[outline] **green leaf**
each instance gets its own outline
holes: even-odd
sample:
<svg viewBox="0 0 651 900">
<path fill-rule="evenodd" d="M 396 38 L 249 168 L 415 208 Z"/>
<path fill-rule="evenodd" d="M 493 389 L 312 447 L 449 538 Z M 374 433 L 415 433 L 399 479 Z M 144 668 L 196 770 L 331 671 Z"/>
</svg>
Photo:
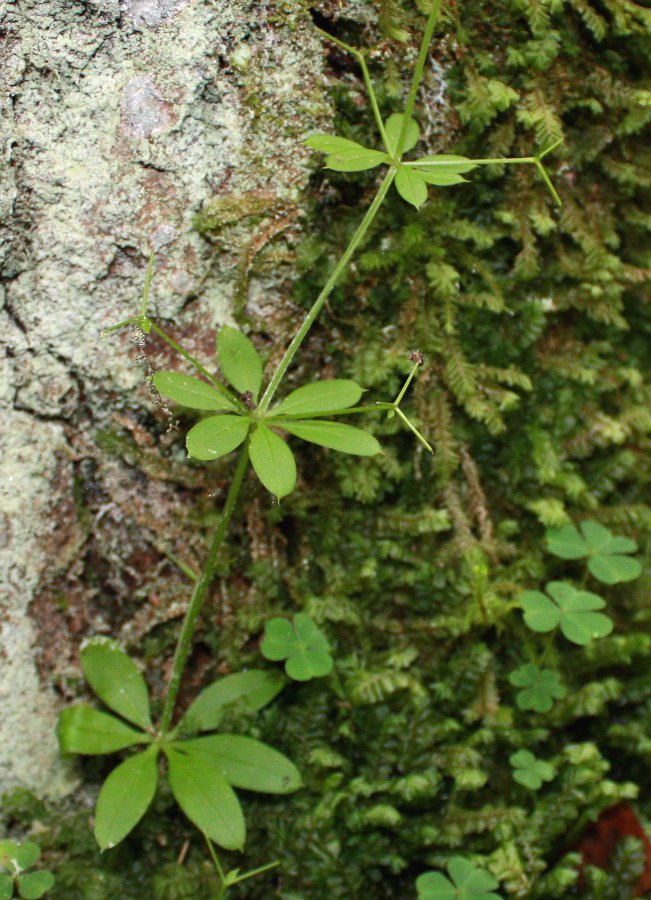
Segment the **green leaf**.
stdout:
<svg viewBox="0 0 651 900">
<path fill-rule="evenodd" d="M 41 849 L 39 845 L 33 842 L 25 842 L 25 843 L 17 845 L 11 858 L 16 868 L 20 870 L 25 870 L 31 868 L 39 859 L 41 855 Z"/>
<path fill-rule="evenodd" d="M 374 436 L 356 427 L 335 422 L 312 420 L 292 421 L 278 423 L 280 427 L 303 440 L 345 453 L 362 456 L 373 456 L 382 452 L 382 448 Z"/>
<path fill-rule="evenodd" d="M 426 202 L 428 194 L 426 182 L 418 171 L 403 165 L 400 165 L 396 174 L 395 183 L 396 188 L 401 197 L 418 209 Z"/>
<path fill-rule="evenodd" d="M 153 384 L 160 394 L 185 407 L 202 410 L 235 410 L 236 406 L 227 397 L 212 386 L 194 377 L 174 372 L 156 372 L 152 379 Z"/>
<path fill-rule="evenodd" d="M 13 897 L 14 881 L 12 876 L 2 874 L 0 877 L 0 900 L 9 900 Z"/>
<path fill-rule="evenodd" d="M 251 423 L 249 417 L 224 414 L 209 417 L 194 425 L 185 438 L 189 457 L 199 460 L 207 461 L 219 458 L 232 451 L 242 444 L 248 433 Z"/>
<path fill-rule="evenodd" d="M 280 500 L 294 490 L 297 475 L 294 457 L 286 443 L 277 435 L 264 425 L 259 424 L 251 437 L 249 449 L 252 466 L 263 485 Z"/>
<path fill-rule="evenodd" d="M 75 753 L 89 755 L 108 754 L 139 743 L 147 743 L 151 740 L 150 736 L 129 726 L 119 719 L 85 704 L 80 704 L 63 710 L 59 715 L 58 728 L 58 736 L 61 752 L 65 754 Z"/>
<path fill-rule="evenodd" d="M 6 839 L 0 841 L 0 866 L 14 868 L 14 860 L 18 847 L 17 842 Z"/>
<path fill-rule="evenodd" d="M 549 711 L 553 705 L 554 699 L 561 699 L 566 696 L 567 691 L 561 683 L 559 673 L 550 669 L 540 669 L 532 664 L 527 664 L 510 673 L 509 682 L 515 686 L 525 688 L 518 693 L 516 701 L 519 708 L 523 710 L 534 710 L 541 713 Z"/>
<path fill-rule="evenodd" d="M 457 155 L 443 154 L 438 155 L 426 156 L 407 164 L 412 165 L 419 171 L 423 171 L 431 173 L 465 174 L 477 168 L 477 164 L 465 157 Z"/>
<path fill-rule="evenodd" d="M 398 139 L 404 118 L 404 114 L 396 113 L 390 116 L 385 122 L 385 130 L 391 155 L 395 156 L 397 149 Z M 418 124 L 415 119 L 411 118 L 407 126 L 402 152 L 407 152 L 415 146 L 420 137 L 420 130 Z"/>
<path fill-rule="evenodd" d="M 573 560 L 588 557 L 588 568 L 591 574 L 600 581 L 610 585 L 636 579 L 641 573 L 642 569 L 639 561 L 624 555 L 636 552 L 637 544 L 631 539 L 613 535 L 609 529 L 594 521 L 588 520 L 580 524 L 581 533 L 573 524 L 547 530 L 546 537 L 549 551 L 560 558 Z"/>
<path fill-rule="evenodd" d="M 286 682 L 282 674 L 275 670 L 252 670 L 241 673 L 237 673 L 223 677 L 202 691 L 186 712 L 179 726 L 179 730 L 183 731 L 184 727 L 196 732 L 216 729 L 220 724 L 226 707 L 235 704 L 241 704 L 251 711 L 259 710 L 272 700 L 282 689 Z"/>
<path fill-rule="evenodd" d="M 593 639 L 605 636 L 613 630 L 613 624 L 608 616 L 595 611 L 605 607 L 605 601 L 599 596 L 586 591 L 579 591 L 569 584 L 562 582 L 551 582 L 545 587 L 553 599 L 537 591 L 525 592 L 521 597 L 521 605 L 524 611 L 525 622 L 533 631 L 548 632 L 559 626 L 567 639 L 582 646 L 590 643 Z"/>
<path fill-rule="evenodd" d="M 450 859 L 446 865 L 450 880 L 441 874 L 434 872 L 425 873 L 417 879 L 416 884 L 419 900 L 499 900 L 499 895 L 492 893 L 499 886 L 497 880 L 489 873 L 481 869 L 462 857 L 457 856 Z"/>
<path fill-rule="evenodd" d="M 225 325 L 220 331 L 217 337 L 217 349 L 220 368 L 224 376 L 235 389 L 241 394 L 250 393 L 255 401 L 257 399 L 262 380 L 262 361 L 251 341 L 240 330 Z"/>
<path fill-rule="evenodd" d="M 362 389 L 355 381 L 341 379 L 314 382 L 300 387 L 293 391 L 270 412 L 270 416 L 285 415 L 304 415 L 308 417 L 317 413 L 328 413 L 353 406 L 358 403 L 362 395 Z"/>
<path fill-rule="evenodd" d="M 24 900 L 39 900 L 49 890 L 54 886 L 55 879 L 52 873 L 46 870 L 18 876 L 17 883 L 20 897 Z"/>
<path fill-rule="evenodd" d="M 319 152 L 327 154 L 332 154 L 341 151 L 356 149 L 361 147 L 361 145 L 353 141 L 335 135 L 325 134 L 314 134 L 304 139 L 303 143 L 308 147 Z"/>
<path fill-rule="evenodd" d="M 544 781 L 552 781 L 556 773 L 554 766 L 535 757 L 530 751 L 524 750 L 520 750 L 510 756 L 509 760 L 513 768 L 513 777 L 515 781 L 533 790 L 538 790 L 542 785 Z"/>
<path fill-rule="evenodd" d="M 229 784 L 235 787 L 263 793 L 278 794 L 290 793 L 298 789 L 302 783 L 300 773 L 293 763 L 282 754 L 265 744 L 251 738 L 239 735 L 219 734 L 186 741 L 181 745 L 190 753 L 207 755 L 219 769 Z"/>
<path fill-rule="evenodd" d="M 467 182 L 467 179 L 456 173 L 444 171 L 423 171 L 419 169 L 417 171 L 420 177 L 426 184 L 430 184 L 434 186 L 450 186 Z"/>
<path fill-rule="evenodd" d="M 338 171 L 349 172 L 360 171 L 372 168 L 382 163 L 390 162 L 389 157 L 383 152 L 366 148 L 353 141 L 332 135 L 319 134 L 308 137 L 304 142 L 310 148 L 328 154 L 325 163 L 325 167 Z"/>
<path fill-rule="evenodd" d="M 213 841 L 226 849 L 242 850 L 246 836 L 245 822 L 237 796 L 215 764 L 200 753 L 181 752 L 182 743 L 165 747 L 169 765 L 169 780 L 173 794 L 186 816 Z"/>
<path fill-rule="evenodd" d="M 264 638 L 260 649 L 265 658 L 275 661 L 286 660 L 285 670 L 293 680 L 304 681 L 327 675 L 332 671 L 333 662 L 328 641 L 311 617 L 304 613 L 298 613 L 293 618 L 293 625 L 289 620 L 282 618 L 271 619 L 266 625 Z"/>
<path fill-rule="evenodd" d="M 154 799 L 158 778 L 157 747 L 151 747 L 146 750 L 128 758 L 113 770 L 104 783 L 100 791 L 95 812 L 95 837 L 101 850 L 109 849 L 115 846 L 129 834 L 142 818 Z"/>
<path fill-rule="evenodd" d="M 132 723 L 146 730 L 152 725 L 149 706 L 149 695 L 147 685 L 132 659 L 114 642 L 104 638 L 94 638 L 85 645 L 80 654 L 81 666 L 86 680 L 100 699 L 110 708 Z"/>
</svg>

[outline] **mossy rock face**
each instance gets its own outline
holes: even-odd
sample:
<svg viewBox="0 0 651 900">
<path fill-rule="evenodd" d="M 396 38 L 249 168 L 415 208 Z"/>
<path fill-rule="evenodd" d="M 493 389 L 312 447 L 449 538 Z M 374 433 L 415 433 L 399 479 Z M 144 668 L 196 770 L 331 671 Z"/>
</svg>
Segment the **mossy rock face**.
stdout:
<svg viewBox="0 0 651 900">
<path fill-rule="evenodd" d="M 644 579 L 605 592 L 615 633 L 581 650 L 553 641 L 544 652 L 522 623 L 516 595 L 559 576 L 558 562 L 545 552 L 544 527 L 591 518 L 635 539 L 647 556 L 650 542 L 649 459 L 648 162 L 650 44 L 642 10 L 614 6 L 469 3 L 450 16 L 435 37 L 419 109 L 423 152 L 476 156 L 529 155 L 562 135 L 565 143 L 548 162 L 564 206 L 556 210 L 534 168 L 481 170 L 456 189 L 434 189 L 420 214 L 393 195 L 297 361 L 291 387 L 318 375 L 355 378 L 368 389 L 367 402 L 395 396 L 409 367 L 407 352 L 417 346 L 427 359 L 408 403 L 436 452 L 430 461 L 393 418 L 370 423 L 386 451 L 380 462 L 349 460 L 312 448 L 297 449 L 303 487 L 276 507 L 252 487 L 194 650 L 185 700 L 216 671 L 260 664 L 257 643 L 266 619 L 302 608 L 317 620 L 333 646 L 338 682 L 317 681 L 288 691 L 261 715 L 251 733 L 284 751 L 300 767 L 307 788 L 282 801 L 250 798 L 245 809 L 250 829 L 247 866 L 280 859 L 281 869 L 247 883 L 237 896 L 259 898 L 388 898 L 413 896 L 416 876 L 459 854 L 475 859 L 500 879 L 502 895 L 542 900 L 599 890 L 609 897 L 641 876 L 639 845 L 626 844 L 613 857 L 609 874 L 590 869 L 580 889 L 577 852 L 583 824 L 622 800 L 648 821 L 648 702 L 651 667 Z M 173 522 L 176 555 L 199 565 L 214 514 L 205 494 L 228 484 L 228 464 L 183 483 L 182 433 L 167 438 L 163 465 L 148 436 L 164 430 L 153 416 L 105 444 L 112 452 L 79 469 L 95 531 L 82 585 L 95 569 L 102 604 L 91 611 L 140 646 L 155 684 L 169 655 L 187 585 L 161 554 Z M 257 255 L 248 230 L 290 213 L 254 182 L 212 197 L 201 186 L 202 207 L 193 209 L 197 247 L 207 238 L 236 266 L 239 305 L 265 350 L 292 331 L 299 307 L 308 308 L 371 198 L 375 176 L 316 172 L 299 245 L 274 259 L 274 236 Z M 163 795 L 127 845 L 100 859 L 74 806 L 13 817 L 44 820 L 50 831 L 43 848 L 59 861 L 62 896 L 97 896 L 103 882 L 121 897 L 185 897 L 176 851 L 191 834 Z M 400 81 L 414 56 L 419 15 L 388 3 L 323 5 L 321 23 L 349 42 L 374 48 L 369 62 L 385 116 L 401 107 Z M 332 48 L 327 57 L 338 132 L 372 147 L 376 139 L 355 66 Z M 531 661 L 557 672 L 567 692 L 545 713 L 519 708 L 510 673 Z M 523 747 L 552 762 L 558 775 L 535 793 L 514 782 L 508 757 Z M 239 49 L 231 78 L 253 79 L 243 88 L 255 128 L 264 124 L 262 89 L 247 53 Z M 204 308 L 184 319 L 196 352 L 208 352 L 215 337 Z M 286 305 L 271 303 L 258 285 L 293 266 Z M 201 850 L 194 844 L 187 864 L 197 892 L 213 890 Z M 300 43 L 307 40 L 302 11 L 284 2 L 277 15 Z M 138 552 L 127 567 L 123 553 L 130 540 Z M 91 781 L 106 773 L 94 764 L 84 770 Z M 254 146 L 250 165 L 267 165 Z"/>
</svg>

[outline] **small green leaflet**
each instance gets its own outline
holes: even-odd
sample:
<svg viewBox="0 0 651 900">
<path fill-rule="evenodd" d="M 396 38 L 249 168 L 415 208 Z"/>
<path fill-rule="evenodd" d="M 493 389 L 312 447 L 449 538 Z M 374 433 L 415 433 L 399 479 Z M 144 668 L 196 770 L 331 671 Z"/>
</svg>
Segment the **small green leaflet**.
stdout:
<svg viewBox="0 0 651 900">
<path fill-rule="evenodd" d="M 404 118 L 404 115 L 400 113 L 394 113 L 385 122 L 385 129 L 389 150 L 392 156 L 395 156 L 397 148 L 399 136 Z M 415 119 L 411 118 L 406 129 L 402 152 L 407 152 L 413 148 L 420 138 L 420 130 L 418 124 Z"/>
<path fill-rule="evenodd" d="M 272 661 L 286 660 L 285 671 L 290 678 L 297 681 L 307 681 L 313 678 L 326 676 L 333 670 L 333 660 L 330 654 L 330 647 L 327 639 L 310 616 L 304 613 L 298 613 L 293 618 L 293 622 L 283 618 L 273 618 L 266 624 L 265 635 L 260 648 L 263 656 Z"/>
<path fill-rule="evenodd" d="M 509 760 L 513 768 L 513 777 L 515 781 L 532 790 L 538 790 L 542 785 L 544 781 L 552 781 L 556 773 L 554 766 L 534 756 L 530 751 L 524 750 L 520 750 L 510 756 Z"/>
<path fill-rule="evenodd" d="M 253 400 L 257 400 L 262 380 L 263 369 L 261 360 L 252 342 L 239 330 L 225 325 L 217 334 L 217 352 L 220 369 L 227 380 L 240 394 L 250 393 Z"/>
<path fill-rule="evenodd" d="M 385 153 L 367 148 L 353 141 L 332 135 L 318 134 L 306 138 L 304 143 L 312 149 L 328 154 L 325 161 L 325 167 L 336 171 L 347 172 L 361 171 L 371 169 L 382 163 L 389 163 L 390 159 Z"/>
<path fill-rule="evenodd" d="M 39 900 L 49 890 L 54 886 L 55 882 L 54 875 L 48 871 L 39 871 L 18 876 L 16 882 L 18 887 L 19 895 L 22 900 Z"/>
<path fill-rule="evenodd" d="M 0 874 L 0 900 L 10 900 L 13 896 L 14 880 L 12 876 L 3 874 Z"/>
<path fill-rule="evenodd" d="M 57 728 L 61 752 L 65 754 L 71 753 L 89 755 L 108 754 L 141 743 L 149 743 L 151 736 L 135 729 L 113 716 L 85 704 L 79 704 L 61 711 Z"/>
<path fill-rule="evenodd" d="M 151 747 L 143 752 L 128 758 L 118 766 L 109 774 L 100 791 L 95 812 L 95 836 L 101 850 L 110 849 L 126 837 L 142 818 L 154 799 L 158 777 L 158 747 Z"/>
<path fill-rule="evenodd" d="M 251 423 L 249 417 L 225 414 L 207 417 L 192 427 L 186 437 L 186 445 L 189 456 L 194 459 L 205 461 L 214 460 L 223 456 L 240 446 L 247 436 Z"/>
<path fill-rule="evenodd" d="M 279 794 L 291 793 L 299 788 L 302 784 L 300 773 L 293 763 L 282 754 L 261 742 L 241 735 L 219 734 L 187 741 L 180 745 L 188 753 L 206 755 L 221 772 L 229 784 L 239 788 L 262 793 Z"/>
<path fill-rule="evenodd" d="M 225 676 L 203 690 L 188 709 L 178 727 L 178 731 L 194 733 L 216 729 L 219 725 L 227 707 L 237 705 L 253 712 L 263 708 L 281 691 L 286 682 L 282 674 L 274 670 L 252 670 Z"/>
<path fill-rule="evenodd" d="M 187 752 L 184 744 L 174 744 L 164 747 L 168 761 L 170 785 L 175 798 L 183 811 L 193 824 L 219 845 L 229 850 L 243 850 L 246 834 L 246 827 L 240 804 L 235 793 L 215 764 L 203 754 Z"/>
<path fill-rule="evenodd" d="M 333 379 L 314 382 L 300 387 L 294 390 L 273 409 L 269 413 L 270 417 L 282 415 L 299 415 L 309 417 L 315 414 L 330 413 L 353 406 L 359 401 L 362 395 L 362 389 L 355 381 L 343 379 Z"/>
<path fill-rule="evenodd" d="M 251 437 L 249 448 L 251 463 L 258 477 L 264 486 L 280 500 L 294 489 L 297 475 L 295 462 L 292 452 L 284 441 L 277 435 L 264 425 L 258 424 Z"/>
<path fill-rule="evenodd" d="M 559 626 L 567 639 L 579 645 L 586 645 L 594 639 L 608 635 L 613 630 L 613 624 L 609 617 L 596 611 L 605 607 L 605 601 L 597 595 L 586 591 L 579 591 L 571 585 L 563 582 L 550 582 L 546 587 L 549 596 L 537 591 L 528 591 L 523 593 L 520 599 L 526 624 L 535 632 L 548 632 Z"/>
<path fill-rule="evenodd" d="M 382 452 L 382 448 L 374 436 L 356 427 L 329 421 L 307 420 L 278 422 L 280 427 L 303 440 L 345 453 L 362 456 L 373 456 Z"/>
<path fill-rule="evenodd" d="M 0 900 L 10 900 L 14 895 L 14 880 L 21 900 L 38 900 L 56 883 L 53 874 L 46 870 L 24 873 L 35 864 L 41 856 L 41 849 L 36 843 L 30 842 L 19 844 L 10 840 L 1 840 L 0 845 L 0 867 L 9 871 L 0 875 Z"/>
<path fill-rule="evenodd" d="M 567 693 L 566 689 L 561 683 L 558 673 L 550 669 L 540 669 L 532 664 L 527 664 L 510 673 L 509 680 L 512 685 L 523 688 L 517 695 L 516 703 L 521 710 L 534 710 L 541 713 L 549 711 L 553 705 L 554 699 L 563 699 Z"/>
<path fill-rule="evenodd" d="M 160 394 L 185 407 L 201 410 L 235 410 L 236 406 L 227 397 L 212 386 L 194 377 L 174 372 L 156 372 L 152 379 L 153 385 Z"/>
<path fill-rule="evenodd" d="M 448 878 L 437 872 L 426 872 L 415 881 L 419 900 L 500 900 L 499 895 L 492 892 L 500 886 L 493 876 L 462 857 L 457 856 L 450 859 L 447 864 Z"/>
<path fill-rule="evenodd" d="M 613 535 L 609 529 L 594 521 L 588 520 L 581 523 L 579 531 L 575 526 L 570 524 L 557 528 L 547 529 L 546 536 L 549 552 L 563 559 L 572 560 L 588 557 L 588 568 L 591 574 L 600 581 L 610 585 L 635 579 L 642 573 L 639 561 L 627 555 L 637 551 L 637 544 L 631 539 Z"/>
<path fill-rule="evenodd" d="M 15 872 L 25 870 L 33 866 L 38 860 L 41 854 L 41 850 L 39 845 L 33 842 L 28 842 L 21 844 L 11 840 L 2 840 L 0 843 L 0 865 L 6 868 L 10 868 Z"/>
<path fill-rule="evenodd" d="M 419 209 L 425 202 L 428 196 L 427 185 L 421 173 L 404 165 L 400 165 L 396 174 L 395 183 L 396 188 L 401 197 L 417 209 Z"/>
<path fill-rule="evenodd" d="M 94 638 L 86 644 L 80 654 L 81 668 L 88 683 L 100 699 L 111 709 L 144 730 L 152 726 L 149 708 L 149 693 L 146 683 L 131 658 L 119 648 L 115 642 L 105 638 Z"/>
<path fill-rule="evenodd" d="M 422 157 L 417 160 L 406 163 L 408 165 L 419 171 L 423 171 L 432 174 L 439 174 L 462 175 L 468 173 L 476 168 L 478 164 L 467 158 L 462 156 L 449 154 L 441 154 L 430 156 Z"/>
</svg>

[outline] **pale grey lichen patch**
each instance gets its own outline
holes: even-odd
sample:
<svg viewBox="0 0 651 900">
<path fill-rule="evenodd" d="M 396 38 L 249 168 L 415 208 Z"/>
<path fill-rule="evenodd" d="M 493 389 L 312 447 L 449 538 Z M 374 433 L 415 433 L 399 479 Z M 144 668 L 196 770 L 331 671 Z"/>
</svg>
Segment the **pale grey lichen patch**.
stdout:
<svg viewBox="0 0 651 900">
<path fill-rule="evenodd" d="M 189 3 L 191 0 L 126 0 L 123 4 L 128 14 L 133 20 L 136 25 L 146 25 L 153 28 L 168 19 Z"/>
<path fill-rule="evenodd" d="M 165 100 L 159 88 L 149 75 L 138 75 L 129 80 L 124 89 L 122 99 L 122 114 L 124 130 L 135 137 L 144 138 L 163 131 L 175 121 L 171 104 Z"/>
</svg>

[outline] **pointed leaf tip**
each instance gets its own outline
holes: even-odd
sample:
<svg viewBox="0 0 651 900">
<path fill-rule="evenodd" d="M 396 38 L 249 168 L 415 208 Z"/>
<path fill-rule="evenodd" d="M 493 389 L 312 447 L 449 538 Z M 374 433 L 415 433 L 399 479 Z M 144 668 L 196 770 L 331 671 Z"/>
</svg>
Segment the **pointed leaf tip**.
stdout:
<svg viewBox="0 0 651 900">
<path fill-rule="evenodd" d="M 114 642 L 105 638 L 95 638 L 88 642 L 83 648 L 80 654 L 81 667 L 87 681 L 97 695 L 109 708 L 140 728 L 147 729 L 152 725 L 149 706 L 149 692 L 143 677 L 130 657 Z"/>
</svg>

